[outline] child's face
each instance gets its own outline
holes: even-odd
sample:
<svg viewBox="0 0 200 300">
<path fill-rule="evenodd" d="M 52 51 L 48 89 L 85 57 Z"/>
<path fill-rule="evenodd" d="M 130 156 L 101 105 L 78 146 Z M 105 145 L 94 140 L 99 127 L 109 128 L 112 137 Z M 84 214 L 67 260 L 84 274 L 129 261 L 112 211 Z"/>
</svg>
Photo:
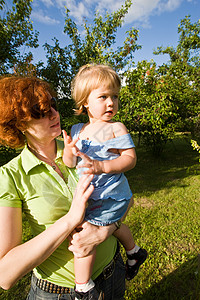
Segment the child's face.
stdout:
<svg viewBox="0 0 200 300">
<path fill-rule="evenodd" d="M 88 98 L 87 104 L 83 105 L 87 108 L 88 116 L 96 120 L 109 121 L 114 117 L 118 110 L 118 97 L 119 91 L 107 88 L 103 86 L 98 88 L 91 91 Z"/>
</svg>

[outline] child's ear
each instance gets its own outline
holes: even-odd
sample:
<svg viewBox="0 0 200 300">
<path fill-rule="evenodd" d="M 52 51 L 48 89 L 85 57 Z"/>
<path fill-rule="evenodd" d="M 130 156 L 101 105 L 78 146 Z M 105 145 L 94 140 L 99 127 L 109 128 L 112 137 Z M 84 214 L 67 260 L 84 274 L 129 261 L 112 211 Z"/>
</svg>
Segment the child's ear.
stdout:
<svg viewBox="0 0 200 300">
<path fill-rule="evenodd" d="M 86 103 L 82 106 L 85 107 L 87 109 L 88 108 L 88 104 Z"/>
</svg>

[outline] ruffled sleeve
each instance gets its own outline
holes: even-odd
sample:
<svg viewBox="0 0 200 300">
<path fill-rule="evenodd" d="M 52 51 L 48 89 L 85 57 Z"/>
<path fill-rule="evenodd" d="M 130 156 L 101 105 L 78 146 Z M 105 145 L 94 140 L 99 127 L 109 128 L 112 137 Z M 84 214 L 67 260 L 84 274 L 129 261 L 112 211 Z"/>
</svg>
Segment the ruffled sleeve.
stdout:
<svg viewBox="0 0 200 300">
<path fill-rule="evenodd" d="M 105 142 L 105 147 L 107 150 L 110 149 L 127 149 L 134 148 L 135 146 L 130 134 L 129 133 L 124 135 L 123 135 L 109 140 Z"/>
<path fill-rule="evenodd" d="M 73 125 L 71 129 L 71 135 L 72 139 L 74 139 L 78 138 L 80 131 L 84 124 L 85 123 L 80 123 Z"/>
</svg>

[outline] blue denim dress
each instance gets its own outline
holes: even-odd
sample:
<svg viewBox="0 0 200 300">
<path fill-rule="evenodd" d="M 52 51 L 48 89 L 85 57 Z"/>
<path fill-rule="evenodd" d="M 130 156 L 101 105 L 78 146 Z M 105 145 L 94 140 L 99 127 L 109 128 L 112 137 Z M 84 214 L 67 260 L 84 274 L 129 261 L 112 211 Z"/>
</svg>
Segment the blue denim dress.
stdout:
<svg viewBox="0 0 200 300">
<path fill-rule="evenodd" d="M 123 173 L 115 174 L 107 174 L 103 173 L 95 176 L 92 182 L 95 188 L 88 202 L 88 206 L 86 212 L 85 219 L 89 222 L 96 225 L 101 226 L 105 226 L 113 223 L 121 219 L 127 209 L 132 193 L 129 186 L 127 179 Z M 99 143 L 95 141 L 87 140 L 79 140 L 76 144 L 80 151 L 88 155 L 91 159 L 103 161 L 104 160 L 111 160 L 116 159 L 120 155 L 108 150 L 115 149 L 129 149 L 135 147 L 130 134 L 126 134 L 109 140 L 103 143 Z M 72 139 L 79 137 L 79 134 L 84 124 L 85 123 L 80 123 L 72 126 L 71 133 Z M 78 164 L 81 164 L 81 159 L 79 159 Z"/>
</svg>

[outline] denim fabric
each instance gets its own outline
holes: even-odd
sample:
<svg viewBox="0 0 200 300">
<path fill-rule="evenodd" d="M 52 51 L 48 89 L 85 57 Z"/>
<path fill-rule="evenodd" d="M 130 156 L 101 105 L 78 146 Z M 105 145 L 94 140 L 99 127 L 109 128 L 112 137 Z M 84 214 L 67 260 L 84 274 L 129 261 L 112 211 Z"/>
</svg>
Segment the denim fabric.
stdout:
<svg viewBox="0 0 200 300">
<path fill-rule="evenodd" d="M 99 201 L 97 200 L 103 199 L 112 198 L 118 201 L 125 199 L 129 199 L 133 196 L 129 186 L 128 181 L 124 174 L 122 173 L 115 174 L 111 173 L 107 174 L 103 173 L 98 175 L 94 175 L 92 182 L 91 182 L 95 189 L 91 195 L 91 199 Z M 130 134 L 124 134 L 124 135 L 113 138 L 102 143 L 98 142 L 98 138 L 96 136 L 96 141 L 87 140 L 83 140 L 79 139 L 76 144 L 79 150 L 87 155 L 92 159 L 101 161 L 108 160 L 113 160 L 119 157 L 119 153 L 115 153 L 111 150 L 118 149 L 129 149 L 135 147 Z M 84 124 L 82 123 L 72 125 L 71 132 L 72 139 L 79 137 L 79 134 Z M 82 163 L 81 159 L 78 157 L 78 165 Z"/>
<path fill-rule="evenodd" d="M 124 299 L 125 287 L 125 266 L 121 256 L 120 254 L 118 258 L 115 262 L 115 268 L 114 272 L 111 277 L 110 277 L 105 280 L 98 281 L 98 277 L 97 280 L 95 282 L 97 287 L 104 292 L 104 300 L 122 300 Z"/>
<path fill-rule="evenodd" d="M 109 198 L 107 199 L 101 199 L 97 201 L 92 199 L 88 199 L 88 207 L 86 208 L 85 219 L 87 221 L 91 223 L 92 224 L 99 226 L 106 226 L 111 224 L 119 220 L 120 220 L 127 210 L 130 200 L 122 199 L 124 200 L 116 201 L 115 199 Z"/>
<path fill-rule="evenodd" d="M 27 300 L 61 300 L 59 299 L 66 300 L 74 300 L 74 293 L 72 294 L 55 294 L 46 292 L 42 290 L 38 287 L 36 285 L 36 278 L 33 276 L 31 280 L 31 288 L 27 297 Z"/>
<path fill-rule="evenodd" d="M 115 262 L 115 268 L 113 273 L 109 278 L 105 279 L 101 279 L 101 280 L 97 278 L 95 281 L 97 287 L 104 292 L 104 300 L 123 300 L 124 295 L 125 291 L 125 267 L 120 254 L 119 256 Z M 35 285 L 35 281 L 33 277 L 32 276 L 31 287 L 31 288 L 27 298 L 27 300 L 74 300 L 74 293 L 70 294 L 58 294 L 48 293 L 43 291 L 38 287 Z"/>
</svg>

